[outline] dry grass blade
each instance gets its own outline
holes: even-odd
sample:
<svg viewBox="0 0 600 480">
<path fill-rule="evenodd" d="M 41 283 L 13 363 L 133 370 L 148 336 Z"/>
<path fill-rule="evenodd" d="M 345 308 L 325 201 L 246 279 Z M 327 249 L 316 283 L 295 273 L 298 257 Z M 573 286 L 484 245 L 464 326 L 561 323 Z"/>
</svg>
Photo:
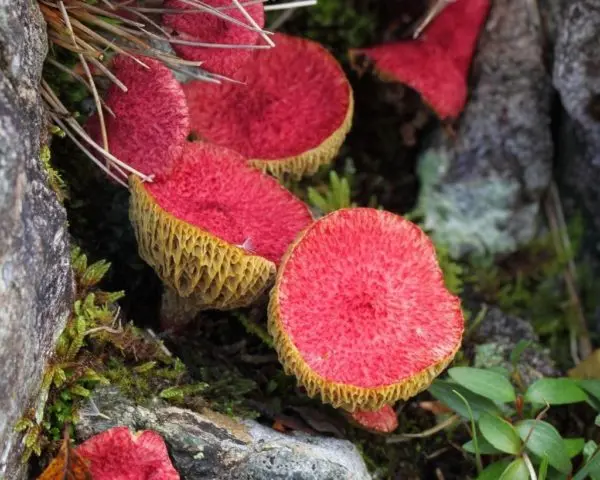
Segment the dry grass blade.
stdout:
<svg viewBox="0 0 600 480">
<path fill-rule="evenodd" d="M 42 96 L 50 108 L 50 114 L 61 123 L 59 125 L 71 139 L 70 130 L 105 158 L 113 162 L 116 166 L 120 167 L 128 173 L 138 175 L 144 182 L 152 182 L 152 176 L 148 176 L 131 167 L 117 158 L 109 152 L 105 150 L 94 141 L 71 115 L 49 86 L 45 80 L 42 80 Z M 100 163 L 104 167 L 94 156 L 90 154 L 96 164 Z M 76 144 L 81 148 L 81 141 Z M 111 175 L 114 179 L 114 174 L 109 171 Z M 62 128 L 66 124 L 69 128 Z M 62 115 L 64 122 L 60 118 Z M 104 172 L 107 169 L 103 168 Z"/>
<path fill-rule="evenodd" d="M 142 32 L 151 38 L 158 40 L 165 40 L 170 43 L 191 46 L 207 48 L 234 49 L 259 49 L 272 48 L 268 45 L 259 45 L 231 44 L 209 43 L 203 42 L 170 37 L 166 39 L 161 36 L 142 29 Z"/>
<path fill-rule="evenodd" d="M 51 58 L 47 58 L 47 62 L 67 74 L 71 76 L 77 81 L 84 85 L 88 91 L 92 94 L 92 88 L 88 82 L 80 75 L 59 62 Z M 103 109 L 108 113 L 114 118 L 115 114 L 102 99 L 100 99 Z"/>
<path fill-rule="evenodd" d="M 451 415 L 446 419 L 429 429 L 423 431 L 419 433 L 411 434 L 405 434 L 390 436 L 386 439 L 386 443 L 391 444 L 396 443 L 400 443 L 410 441 L 416 439 L 423 438 L 427 438 L 432 436 L 443 430 L 452 426 L 460 421 L 459 415 Z"/>
<path fill-rule="evenodd" d="M 108 151 L 109 149 L 108 138 L 102 105 L 100 99 L 95 83 L 87 62 L 83 54 L 78 54 L 89 83 L 96 106 L 104 150 Z M 65 8 L 63 1 L 62 0 L 58 3 L 66 27 L 74 46 L 77 47 L 77 42 L 70 20 L 69 16 Z M 107 167 L 109 167 L 111 163 L 107 163 Z"/>
<path fill-rule="evenodd" d="M 149 68 L 141 57 L 155 58 L 174 70 L 188 75 L 195 79 L 213 83 L 224 81 L 236 82 L 229 78 L 200 70 L 202 62 L 180 59 L 170 49 L 170 42 L 207 48 L 253 49 L 272 48 L 273 42 L 267 37 L 273 33 L 262 30 L 243 7 L 262 2 L 254 0 L 244 2 L 236 0 L 228 8 L 236 8 L 242 13 L 245 21 L 241 21 L 216 8 L 197 0 L 181 0 L 195 10 L 214 15 L 223 20 L 247 29 L 258 32 L 267 44 L 263 45 L 236 45 L 201 42 L 172 37 L 168 29 L 164 28 L 143 12 L 160 13 L 166 9 L 154 9 L 138 6 L 132 1 L 101 0 L 89 3 L 85 0 L 36 0 L 46 21 L 53 54 L 57 49 L 63 49 L 75 55 L 80 63 L 73 69 L 66 67 L 57 57 L 47 59 L 49 63 L 82 84 L 90 93 L 96 106 L 102 145 L 97 144 L 62 103 L 47 82 L 42 83 L 41 93 L 53 120 L 86 156 L 108 175 L 123 186 L 127 186 L 124 180 L 131 174 L 139 176 L 144 182 L 151 182 L 152 178 L 124 163 L 109 152 L 109 141 L 104 112 L 114 117 L 114 113 L 101 98 L 93 75 L 103 75 L 124 92 L 128 87 L 113 74 L 104 62 L 114 54 L 123 54 L 145 68 Z M 191 10 L 179 11 L 172 13 L 187 13 Z M 297 7 L 303 2 L 291 2 Z"/>
<path fill-rule="evenodd" d="M 206 13 L 210 13 L 224 20 L 232 23 L 238 26 L 254 31 L 265 33 L 255 22 L 254 25 L 249 25 L 223 13 L 223 12 L 216 8 L 205 4 L 197 0 L 182 0 L 180 1 L 186 4 L 195 7 L 206 12 Z M 185 13 L 190 13 L 186 9 L 181 11 Z"/>
<path fill-rule="evenodd" d="M 428 10 L 425 16 L 422 20 L 417 26 L 413 34 L 413 39 L 418 38 L 421 34 L 431 23 L 444 9 L 448 4 L 453 2 L 457 0 L 436 0 L 432 7 Z"/>
<path fill-rule="evenodd" d="M 576 325 L 571 325 L 571 355 L 574 363 L 578 364 L 582 358 L 587 358 L 593 351 L 588 328 L 580 298 L 578 292 L 576 282 L 576 269 L 573 259 L 569 258 L 564 274 L 565 283 L 571 304 L 575 313 Z M 557 253 L 562 256 L 570 256 L 572 249 L 561 203 L 556 184 L 553 182 L 546 197 L 544 204 L 546 214 L 549 224 Z"/>
<path fill-rule="evenodd" d="M 246 20 L 258 30 L 261 36 L 270 47 L 274 47 L 276 45 L 263 30 L 262 30 L 257 23 L 241 4 L 238 0 L 232 0 L 235 5 L 242 14 Z"/>
<path fill-rule="evenodd" d="M 272 11 L 281 10 L 294 9 L 302 7 L 313 6 L 317 5 L 317 0 L 301 0 L 303 1 L 298 1 L 276 4 L 267 5 L 264 7 L 265 11 Z"/>
<path fill-rule="evenodd" d="M 97 6 L 80 1 L 74 1 L 73 6 L 67 7 L 68 12 L 75 9 L 80 9 L 87 10 L 105 17 L 111 18 L 117 20 L 122 23 L 126 25 L 134 26 L 139 27 L 145 27 L 145 24 L 134 21 L 116 13 L 97 7 Z M 120 7 L 120 9 L 128 11 L 131 7 Z"/>
</svg>

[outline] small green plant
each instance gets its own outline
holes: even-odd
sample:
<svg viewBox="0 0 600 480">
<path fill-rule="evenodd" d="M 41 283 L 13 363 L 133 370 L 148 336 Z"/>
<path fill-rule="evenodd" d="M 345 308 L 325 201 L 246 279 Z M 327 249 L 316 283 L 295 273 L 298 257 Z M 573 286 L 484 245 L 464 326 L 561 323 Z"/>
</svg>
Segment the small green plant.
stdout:
<svg viewBox="0 0 600 480">
<path fill-rule="evenodd" d="M 345 60 L 347 49 L 361 47 L 370 43 L 374 40 L 376 31 L 377 23 L 375 12 L 377 7 L 377 2 L 360 2 L 344 0 L 328 0 L 319 2 L 313 7 L 296 12 L 292 22 L 284 25 L 289 28 L 290 33 L 298 34 L 325 44 L 331 47 L 338 56 Z M 272 20 L 277 22 L 276 17 Z"/>
<path fill-rule="evenodd" d="M 58 172 L 53 166 L 51 162 L 51 153 L 50 148 L 46 145 L 42 145 L 40 152 L 40 160 L 43 168 L 47 175 L 50 188 L 54 191 L 59 201 L 63 203 L 68 196 L 66 185 L 64 181 Z"/>
<path fill-rule="evenodd" d="M 307 194 L 309 202 L 323 214 L 326 214 L 342 208 L 347 208 L 355 206 L 351 201 L 351 192 L 349 180 L 345 177 L 341 177 L 332 169 L 329 173 L 329 185 L 325 184 L 320 187 L 308 187 Z"/>
<path fill-rule="evenodd" d="M 77 286 L 76 297 L 71 315 L 64 330 L 57 342 L 54 355 L 46 368 L 36 403 L 17 424 L 15 430 L 24 433 L 24 463 L 34 454 L 38 456 L 48 447 L 56 446 L 67 428 L 71 438 L 73 425 L 78 419 L 77 411 L 81 401 L 89 397 L 96 386 L 111 383 L 118 385 L 124 393 L 141 403 L 157 396 L 175 404 L 189 406 L 201 402 L 197 395 L 209 386 L 205 383 L 192 381 L 183 363 L 171 355 L 160 342 L 132 324 L 121 325 L 117 301 L 124 296 L 124 292 L 105 292 L 98 289 L 98 285 L 110 268 L 110 264 L 103 260 L 88 265 L 88 257 L 75 247 L 72 252 L 72 265 Z"/>
<path fill-rule="evenodd" d="M 88 265 L 87 257 L 77 248 L 72 250 L 72 263 L 77 286 L 77 296 L 71 316 L 56 345 L 55 353 L 44 373 L 36 405 L 30 411 L 16 426 L 16 430 L 25 432 L 23 461 L 27 461 L 33 452 L 39 456 L 42 450 L 49 442 L 58 440 L 62 437 L 64 428 L 77 420 L 76 409 L 78 401 L 89 396 L 92 388 L 97 384 L 108 383 L 108 379 L 97 371 L 101 366 L 97 359 L 82 350 L 88 338 L 96 334 L 112 329 L 116 311 L 115 302 L 123 296 L 123 292 L 106 293 L 92 291 L 101 280 L 111 266 L 107 262 L 101 261 Z"/>
<path fill-rule="evenodd" d="M 592 441 L 586 442 L 584 438 L 564 438 L 552 424 L 544 419 L 552 406 L 586 403 L 597 410 L 600 406 L 600 381 L 565 378 L 541 378 L 527 387 L 521 382 L 517 365 L 518 359 L 524 348 L 515 349 L 511 361 L 513 366 L 512 371 L 503 368 L 483 369 L 468 367 L 456 367 L 448 369 L 448 378 L 435 380 L 428 391 L 451 412 L 439 423 L 444 427 L 464 423 L 472 439 L 461 446 L 467 455 L 474 455 L 478 473 L 477 480 L 550 480 L 569 479 L 600 478 L 600 458 L 598 445 Z M 577 457 L 582 457 L 582 467 L 576 472 L 572 461 Z"/>
</svg>

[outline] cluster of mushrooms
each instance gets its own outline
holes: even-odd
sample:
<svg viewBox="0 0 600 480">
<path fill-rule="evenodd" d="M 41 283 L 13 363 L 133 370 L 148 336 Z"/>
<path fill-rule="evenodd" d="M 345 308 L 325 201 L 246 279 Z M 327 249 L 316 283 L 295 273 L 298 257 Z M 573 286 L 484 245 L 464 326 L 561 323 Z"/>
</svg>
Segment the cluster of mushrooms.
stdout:
<svg viewBox="0 0 600 480">
<path fill-rule="evenodd" d="M 258 43 L 258 31 L 241 29 L 210 14 L 197 12 L 165 16 L 162 21 L 184 41 L 172 46 L 182 58 L 205 61 L 204 68 L 235 80 L 216 84 L 194 80 L 180 83 L 166 66 L 151 58 L 118 56 L 113 61 L 113 73 L 128 87 L 127 93 L 112 85 L 104 101 L 116 115 L 107 119 L 106 125 L 111 153 L 152 179 L 151 183 L 130 175 L 130 215 L 142 258 L 152 266 L 165 285 L 163 312 L 168 328 L 204 309 L 232 309 L 252 305 L 269 289 L 268 328 L 286 373 L 294 374 L 307 393 L 350 413 L 355 421 L 369 429 L 390 433 L 398 426 L 393 404 L 421 392 L 452 360 L 461 343 L 464 321 L 459 299 L 447 291 L 431 240 L 416 225 L 393 213 L 369 208 L 342 209 L 315 220 L 308 207 L 280 184 L 279 178 L 307 176 L 334 158 L 352 124 L 353 93 L 341 67 L 325 48 L 312 41 L 282 34 L 271 35 L 275 49 L 219 49 L 185 45 L 185 41 L 217 36 L 222 43 Z M 413 73 L 407 77 L 406 66 L 395 61 L 398 48 L 407 59 L 417 47 L 439 57 L 444 37 L 458 18 L 474 14 L 480 28 L 487 9 L 487 0 L 456 0 L 432 25 L 423 39 L 356 52 L 371 55 L 380 71 L 416 89 L 442 118 L 456 116 L 466 99 L 466 73 L 477 35 L 457 43 L 467 45 L 444 64 L 444 85 L 461 75 L 464 96 L 438 92 L 432 81 L 414 81 L 414 70 L 423 58 L 413 59 Z M 247 10 L 256 26 L 265 24 L 262 3 L 251 4 Z M 86 128 L 98 139 L 97 118 L 91 117 Z M 173 10 L 191 8 L 180 0 L 165 1 Z M 442 76 L 441 70 L 427 71 L 431 62 L 422 66 L 422 74 Z M 209 3 L 217 8 L 229 4 L 229 0 L 213 0 Z"/>
</svg>

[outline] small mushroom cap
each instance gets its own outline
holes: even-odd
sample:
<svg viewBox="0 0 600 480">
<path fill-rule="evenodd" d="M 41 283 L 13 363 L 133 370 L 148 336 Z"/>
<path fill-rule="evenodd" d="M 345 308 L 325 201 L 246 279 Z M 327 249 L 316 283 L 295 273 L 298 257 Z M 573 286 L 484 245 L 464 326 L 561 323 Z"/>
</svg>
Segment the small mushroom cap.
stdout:
<svg viewBox="0 0 600 480">
<path fill-rule="evenodd" d="M 307 206 L 280 185 L 276 180 L 249 166 L 243 157 L 228 149 L 204 143 L 188 143 L 176 168 L 170 176 L 147 185 L 135 177 L 130 180 L 132 195 L 130 209 L 130 218 L 134 227 L 141 257 L 154 268 L 163 281 L 183 297 L 187 297 L 199 308 L 229 309 L 249 305 L 273 282 L 276 267 L 288 246 L 302 229 L 313 220 Z"/>
<path fill-rule="evenodd" d="M 166 446 L 161 436 L 153 431 L 145 431 L 134 434 L 126 427 L 114 427 L 90 438 L 76 448 L 76 452 L 89 462 L 89 470 L 94 480 L 179 480 L 180 476 L 174 468 L 169 457 Z"/>
<path fill-rule="evenodd" d="M 105 111 L 104 116 L 108 139 L 109 151 L 120 160 L 147 175 L 155 175 L 159 177 L 170 172 L 174 163 L 180 156 L 189 131 L 189 119 L 185 96 L 181 86 L 167 67 L 157 60 L 146 57 L 136 57 L 149 67 L 143 67 L 127 56 L 117 55 L 113 62 L 113 73 L 124 83 L 129 91 L 125 92 L 115 85 L 111 85 L 104 101 L 114 112 L 115 118 Z M 102 147 L 102 140 L 97 113 L 88 120 L 86 128 L 93 139 Z"/>
<path fill-rule="evenodd" d="M 385 405 L 377 411 L 357 410 L 350 415 L 353 421 L 363 428 L 374 432 L 383 433 L 390 433 L 394 431 L 398 428 L 398 420 L 397 415 L 391 405 Z"/>
<path fill-rule="evenodd" d="M 341 209 L 321 218 L 306 229 L 289 248 L 279 269 L 269 303 L 269 326 L 279 358 L 287 372 L 295 375 L 310 396 L 319 394 L 324 402 L 349 410 L 376 410 L 397 400 L 410 398 L 425 388 L 450 362 L 461 344 L 464 322 L 459 300 L 446 289 L 441 271 L 438 265 L 434 246 L 418 226 L 392 213 L 368 208 Z"/>
<path fill-rule="evenodd" d="M 198 12 L 194 13 L 163 14 L 163 24 L 174 29 L 178 39 L 207 43 L 239 45 L 256 45 L 261 35 L 257 31 L 243 27 L 209 12 Z M 187 60 L 202 61 L 202 68 L 210 72 L 232 77 L 242 67 L 252 59 L 253 50 L 249 48 L 223 48 L 201 47 L 172 43 L 173 48 L 179 56 Z M 204 4 L 214 8 L 228 7 L 221 12 L 238 21 L 248 24 L 247 20 L 239 9 L 235 8 L 231 0 L 203 0 Z M 247 12 L 262 29 L 265 21 L 264 8 L 261 2 L 243 6 Z M 180 0 L 167 0 L 164 7 L 170 9 L 190 10 L 199 8 Z"/>
<path fill-rule="evenodd" d="M 479 34 L 487 15 L 490 5 L 489 0 L 456 0 L 448 4 L 417 40 L 403 41 L 379 45 L 371 48 L 351 50 L 349 55 L 354 59 L 358 54 L 366 55 L 373 63 L 375 69 L 382 79 L 402 83 L 416 90 L 441 119 L 457 118 L 463 110 L 468 95 L 467 76 Z"/>
<path fill-rule="evenodd" d="M 256 52 L 252 62 L 235 77 L 246 85 L 224 83 L 217 85 L 194 81 L 183 85 L 191 117 L 191 128 L 204 140 L 236 150 L 249 159 L 254 166 L 278 176 L 288 173 L 296 177 L 316 172 L 318 167 L 331 161 L 337 153 L 351 126 L 353 111 L 353 99 L 352 90 L 341 67 L 326 49 L 315 42 L 282 34 L 272 36 L 277 47 Z"/>
</svg>

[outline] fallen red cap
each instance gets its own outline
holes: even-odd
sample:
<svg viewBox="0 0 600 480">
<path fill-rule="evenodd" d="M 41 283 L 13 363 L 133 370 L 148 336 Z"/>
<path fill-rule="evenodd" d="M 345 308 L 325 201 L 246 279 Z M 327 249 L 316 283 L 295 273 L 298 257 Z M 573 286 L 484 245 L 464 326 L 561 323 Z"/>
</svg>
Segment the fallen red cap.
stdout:
<svg viewBox="0 0 600 480">
<path fill-rule="evenodd" d="M 109 151 L 120 160 L 144 174 L 160 176 L 169 172 L 181 154 L 189 131 L 189 119 L 186 101 L 182 88 L 169 69 L 159 61 L 148 57 L 136 57 L 150 68 L 145 68 L 137 63 L 131 58 L 124 55 L 117 55 L 113 62 L 113 72 L 127 88 L 127 93 L 112 83 L 105 98 L 105 103 L 114 112 L 115 118 L 104 110 L 104 118 L 107 132 Z M 86 130 L 99 146 L 103 146 L 97 112 L 87 121 Z"/>
<path fill-rule="evenodd" d="M 163 20 L 164 25 L 172 28 L 179 39 L 207 43 L 239 45 L 256 45 L 261 35 L 257 31 L 246 28 L 219 17 L 212 12 L 195 12 L 193 13 L 165 14 Z M 189 46 L 172 42 L 173 50 L 184 59 L 204 62 L 201 67 L 210 72 L 227 76 L 231 76 L 252 59 L 253 50 L 248 48 L 216 48 Z M 248 25 L 249 23 L 240 10 L 229 0 L 202 0 L 206 5 L 217 8 L 222 7 L 229 7 L 220 11 L 231 17 Z M 265 19 L 263 4 L 259 2 L 244 6 L 245 10 L 254 20 L 261 29 L 264 25 Z M 199 8 L 179 0 L 165 0 L 165 8 L 185 10 L 197 9 Z"/>
<path fill-rule="evenodd" d="M 328 51 L 317 42 L 277 33 L 273 38 L 276 44 L 275 48 L 256 52 L 252 62 L 235 77 L 246 85 L 226 83 L 216 85 L 198 81 L 186 83 L 183 87 L 187 97 L 192 129 L 204 140 L 236 150 L 249 159 L 253 165 L 278 176 L 288 173 L 298 176 L 316 171 L 321 164 L 328 163 L 336 155 L 351 125 L 353 110 L 352 90 L 341 67 Z"/>
<path fill-rule="evenodd" d="M 457 118 L 463 110 L 467 97 L 467 76 L 480 31 L 485 21 L 490 5 L 489 0 L 454 0 L 443 10 L 421 34 L 419 39 L 379 45 L 371 48 L 351 50 L 350 54 L 353 58 L 362 53 L 373 61 L 375 70 L 386 80 L 396 81 L 405 84 L 420 93 L 423 99 L 437 114 L 441 119 Z"/>
<path fill-rule="evenodd" d="M 75 449 L 77 453 L 89 462 L 89 470 L 94 480 L 179 480 L 180 476 L 174 468 L 169 457 L 166 446 L 161 436 L 155 432 L 148 430 L 133 434 L 127 427 L 114 427 L 90 438 Z"/>
<path fill-rule="evenodd" d="M 390 405 L 386 405 L 375 411 L 357 410 L 351 414 L 351 418 L 360 426 L 365 429 L 380 433 L 390 433 L 394 431 L 398 428 L 398 419 L 395 411 Z"/>
</svg>

